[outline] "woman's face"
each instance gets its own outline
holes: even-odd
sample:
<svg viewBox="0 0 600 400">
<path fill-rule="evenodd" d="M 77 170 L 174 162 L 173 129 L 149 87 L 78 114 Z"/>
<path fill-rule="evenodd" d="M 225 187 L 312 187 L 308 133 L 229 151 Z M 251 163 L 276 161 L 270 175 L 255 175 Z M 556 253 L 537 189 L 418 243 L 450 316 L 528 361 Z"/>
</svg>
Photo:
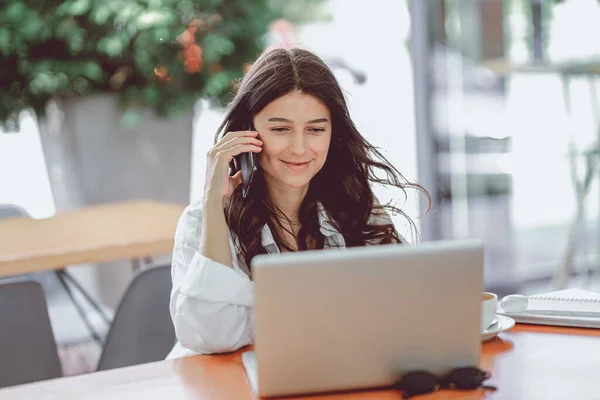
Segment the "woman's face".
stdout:
<svg viewBox="0 0 600 400">
<path fill-rule="evenodd" d="M 257 114 L 254 119 L 254 126 L 263 142 L 263 149 L 259 155 L 259 162 L 265 174 L 265 180 L 267 184 L 294 188 L 304 188 L 324 165 L 327 157 L 331 138 L 331 118 L 329 109 L 318 99 L 312 96 L 295 91 L 287 94 L 273 101 Z"/>
</svg>

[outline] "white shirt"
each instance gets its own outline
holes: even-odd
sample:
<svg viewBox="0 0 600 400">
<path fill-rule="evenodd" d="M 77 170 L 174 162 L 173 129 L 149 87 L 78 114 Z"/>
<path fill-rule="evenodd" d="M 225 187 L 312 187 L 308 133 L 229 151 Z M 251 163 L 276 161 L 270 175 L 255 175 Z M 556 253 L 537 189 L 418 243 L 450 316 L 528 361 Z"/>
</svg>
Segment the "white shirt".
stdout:
<svg viewBox="0 0 600 400">
<path fill-rule="evenodd" d="M 199 254 L 199 242 L 202 224 L 202 201 L 189 205 L 184 211 L 177 226 L 172 261 L 172 289 L 170 301 L 170 311 L 178 341 L 167 358 L 175 358 L 199 354 L 207 354 L 234 351 L 253 342 L 254 334 L 254 284 L 249 277 L 249 268 L 237 254 L 232 236 L 230 235 L 230 246 L 232 254 L 233 269 Z M 344 236 L 335 229 L 327 212 L 319 202 L 318 207 L 318 216 L 321 233 L 325 236 L 324 248 L 345 247 Z M 269 226 L 265 225 L 261 231 L 262 246 L 271 254 L 280 252 Z M 383 210 L 371 216 L 370 224 L 392 224 L 389 215 Z M 407 242 L 401 237 L 402 242 Z"/>
</svg>

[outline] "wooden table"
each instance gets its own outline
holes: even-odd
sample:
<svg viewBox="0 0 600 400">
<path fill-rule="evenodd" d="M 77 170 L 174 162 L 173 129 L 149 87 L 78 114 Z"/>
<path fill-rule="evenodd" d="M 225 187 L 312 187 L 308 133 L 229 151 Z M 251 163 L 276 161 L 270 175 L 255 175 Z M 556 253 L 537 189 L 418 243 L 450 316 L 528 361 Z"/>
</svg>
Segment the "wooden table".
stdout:
<svg viewBox="0 0 600 400">
<path fill-rule="evenodd" d="M 140 258 L 152 255 L 172 252 L 174 235 L 177 222 L 183 211 L 183 206 L 144 200 L 136 201 L 92 206 L 59 213 L 48 219 L 13 218 L 0 221 L 0 277 L 62 268 L 69 265 L 87 263 L 100 263 L 126 259 Z"/>
<path fill-rule="evenodd" d="M 481 367 L 491 372 L 493 376 L 489 382 L 498 386 L 498 392 L 472 391 L 444 391 L 418 398 L 426 399 L 489 399 L 528 400 L 575 399 L 579 400 L 600 399 L 600 330 L 518 325 L 514 329 L 483 345 Z M 146 399 L 250 400 L 255 399 L 247 382 L 239 351 L 232 354 L 207 356 L 203 355 L 175 360 L 163 361 L 120 369 L 2 389 L 0 395 L 1 400 L 32 399 Z M 400 393 L 388 390 L 380 390 L 324 396 L 311 396 L 309 400 L 336 400 L 340 399 L 369 400 L 398 400 L 402 398 Z"/>
</svg>

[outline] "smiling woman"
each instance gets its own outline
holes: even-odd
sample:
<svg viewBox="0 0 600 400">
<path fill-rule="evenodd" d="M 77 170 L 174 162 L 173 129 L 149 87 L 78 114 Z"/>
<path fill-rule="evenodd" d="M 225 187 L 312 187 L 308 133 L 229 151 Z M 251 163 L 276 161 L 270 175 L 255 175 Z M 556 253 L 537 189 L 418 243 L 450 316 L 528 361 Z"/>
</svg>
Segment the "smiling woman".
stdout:
<svg viewBox="0 0 600 400">
<path fill-rule="evenodd" d="M 388 177 L 383 183 L 403 188 L 409 186 L 420 188 L 407 182 L 358 131 L 350 118 L 346 102 L 341 89 L 329 68 L 317 57 L 304 49 L 270 51 L 259 58 L 242 82 L 235 98 L 231 104 L 217 138 L 229 131 L 235 131 L 249 125 L 244 121 L 252 121 L 262 142 L 259 158 L 260 171 L 247 199 L 238 198 L 235 192 L 226 201 L 226 215 L 228 226 L 238 239 L 238 252 L 247 267 L 254 255 L 266 252 L 260 242 L 259 234 L 264 226 L 268 226 L 279 248 L 283 251 L 312 249 L 311 244 L 321 248 L 316 209 L 320 206 L 331 216 L 335 226 L 344 238 L 344 245 L 350 246 L 363 245 L 374 240 L 385 243 L 400 241 L 392 224 L 375 225 L 368 223 L 373 211 L 383 211 L 382 207 L 373 204 L 374 198 L 369 182 L 382 182 L 374 176 L 376 168 L 382 170 Z"/>
<path fill-rule="evenodd" d="M 403 214 L 402 210 L 378 204 L 371 188 L 371 183 L 381 183 L 404 189 L 410 187 L 426 191 L 416 184 L 409 183 L 358 131 L 350 117 L 345 98 L 333 74 L 320 58 L 303 49 L 276 49 L 263 54 L 250 69 L 241 83 L 216 136 L 216 144 L 208 153 L 207 175 L 203 201 L 188 207 L 181 218 L 177 231 L 173 256 L 173 289 L 171 299 L 171 312 L 179 341 L 171 356 L 179 356 L 195 352 L 209 353 L 234 350 L 253 341 L 253 284 L 251 280 L 251 260 L 258 254 L 394 243 L 406 243 L 394 227 L 386 209 Z M 246 152 L 257 154 L 258 170 L 245 198 L 241 189 L 242 173 L 233 159 Z M 377 170 L 384 172 L 388 178 L 380 179 L 376 174 Z M 245 130 L 252 125 L 256 130 Z"/>
</svg>

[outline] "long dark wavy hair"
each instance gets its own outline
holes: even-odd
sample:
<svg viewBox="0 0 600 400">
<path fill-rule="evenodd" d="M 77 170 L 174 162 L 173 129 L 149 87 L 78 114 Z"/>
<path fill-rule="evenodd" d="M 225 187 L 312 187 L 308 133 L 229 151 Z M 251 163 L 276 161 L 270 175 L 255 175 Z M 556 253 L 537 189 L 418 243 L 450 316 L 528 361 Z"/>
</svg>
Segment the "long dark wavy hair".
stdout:
<svg viewBox="0 0 600 400">
<path fill-rule="evenodd" d="M 403 243 L 392 224 L 374 225 L 370 223 L 370 217 L 385 210 L 403 215 L 415 229 L 414 222 L 401 210 L 392 205 L 376 205 L 370 183 L 378 183 L 397 187 L 403 189 L 414 188 L 423 192 L 431 205 L 431 200 L 426 190 L 417 184 L 409 182 L 359 132 L 350 117 L 346 101 L 341 88 L 332 72 L 320 58 L 306 50 L 295 48 L 291 49 L 275 49 L 262 54 L 249 70 L 241 82 L 215 137 L 215 143 L 227 132 L 246 130 L 255 116 L 269 103 L 290 92 L 297 91 L 316 97 L 328 107 L 331 115 L 332 135 L 327 159 L 321 171 L 311 180 L 308 191 L 299 211 L 301 229 L 298 233 L 296 246 L 297 250 L 320 249 L 324 247 L 324 237 L 320 231 L 318 216 L 318 201 L 322 204 L 336 227 L 343 236 L 347 247 L 376 243 L 380 244 Z M 261 230 L 266 223 L 270 228 L 276 243 L 282 251 L 292 251 L 294 247 L 283 239 L 283 233 L 289 230 L 281 223 L 286 217 L 274 203 L 268 194 L 262 170 L 260 165 L 247 197 L 243 198 L 240 185 L 225 203 L 225 215 L 230 231 L 236 236 L 239 256 L 250 269 L 252 257 L 266 252 L 262 245 Z M 376 176 L 376 170 L 385 172 L 386 179 Z M 232 164 L 232 174 L 238 168 Z"/>
</svg>

